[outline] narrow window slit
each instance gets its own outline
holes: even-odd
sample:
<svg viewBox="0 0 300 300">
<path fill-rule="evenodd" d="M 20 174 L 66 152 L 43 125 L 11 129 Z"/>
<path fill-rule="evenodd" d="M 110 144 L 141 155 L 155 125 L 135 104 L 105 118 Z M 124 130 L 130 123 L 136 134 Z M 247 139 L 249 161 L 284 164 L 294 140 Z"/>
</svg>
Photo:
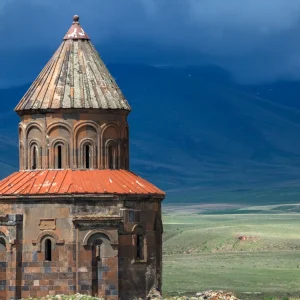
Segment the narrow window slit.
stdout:
<svg viewBox="0 0 300 300">
<path fill-rule="evenodd" d="M 51 261 L 52 259 L 52 243 L 50 239 L 46 239 L 45 242 L 45 261 Z"/>
<path fill-rule="evenodd" d="M 108 150 L 108 165 L 109 169 L 115 169 L 115 165 L 114 150 L 112 145 L 109 145 Z"/>
<path fill-rule="evenodd" d="M 62 146 L 59 145 L 57 148 L 57 156 L 58 154 L 57 159 L 57 165 L 58 169 L 62 169 Z"/>
<path fill-rule="evenodd" d="M 91 146 L 87 145 L 85 147 L 85 165 L 86 169 L 89 169 L 90 167 L 90 147 Z"/>
<path fill-rule="evenodd" d="M 33 146 L 32 153 L 32 168 L 33 170 L 37 169 L 37 147 L 35 146 Z"/>
</svg>

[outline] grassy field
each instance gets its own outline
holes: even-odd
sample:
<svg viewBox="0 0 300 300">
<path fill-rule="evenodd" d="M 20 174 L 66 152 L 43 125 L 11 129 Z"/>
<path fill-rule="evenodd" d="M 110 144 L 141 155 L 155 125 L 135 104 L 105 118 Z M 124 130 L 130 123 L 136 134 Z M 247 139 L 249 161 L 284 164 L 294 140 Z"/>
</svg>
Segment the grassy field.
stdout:
<svg viewBox="0 0 300 300">
<path fill-rule="evenodd" d="M 164 281 L 163 286 L 165 295 L 176 295 L 180 294 L 191 295 L 207 289 L 220 289 L 233 291 L 243 299 L 267 299 L 273 295 L 279 298 L 300 296 L 300 222 L 299 205 L 288 205 L 261 206 L 251 207 L 181 207 L 165 207 L 163 216 L 164 228 Z"/>
</svg>

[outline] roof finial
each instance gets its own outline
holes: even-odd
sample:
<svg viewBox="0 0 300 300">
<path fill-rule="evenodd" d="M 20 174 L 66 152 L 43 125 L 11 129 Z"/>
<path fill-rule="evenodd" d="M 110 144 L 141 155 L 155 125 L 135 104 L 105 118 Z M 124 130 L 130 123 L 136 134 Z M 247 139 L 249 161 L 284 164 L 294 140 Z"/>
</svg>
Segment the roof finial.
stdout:
<svg viewBox="0 0 300 300">
<path fill-rule="evenodd" d="M 79 17 L 78 15 L 74 15 L 73 18 L 73 22 L 69 30 L 66 35 L 65 34 L 64 40 L 89 40 L 89 38 L 81 26 L 79 22 Z"/>
<path fill-rule="evenodd" d="M 74 15 L 73 18 L 73 24 L 77 23 L 78 25 L 79 23 L 79 16 L 78 15 Z"/>
</svg>

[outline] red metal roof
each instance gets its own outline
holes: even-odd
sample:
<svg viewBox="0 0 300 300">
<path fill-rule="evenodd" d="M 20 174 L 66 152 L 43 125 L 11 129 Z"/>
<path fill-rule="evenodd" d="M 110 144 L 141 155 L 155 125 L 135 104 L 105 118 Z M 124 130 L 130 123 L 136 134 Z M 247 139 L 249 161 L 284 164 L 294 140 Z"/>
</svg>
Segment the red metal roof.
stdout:
<svg viewBox="0 0 300 300">
<path fill-rule="evenodd" d="M 0 181 L 0 197 L 7 196 L 47 195 L 88 194 L 130 194 L 143 195 L 147 194 L 165 196 L 164 192 L 156 187 L 152 184 L 133 173 L 126 170 L 42 170 L 38 171 L 19 171 Z"/>
</svg>

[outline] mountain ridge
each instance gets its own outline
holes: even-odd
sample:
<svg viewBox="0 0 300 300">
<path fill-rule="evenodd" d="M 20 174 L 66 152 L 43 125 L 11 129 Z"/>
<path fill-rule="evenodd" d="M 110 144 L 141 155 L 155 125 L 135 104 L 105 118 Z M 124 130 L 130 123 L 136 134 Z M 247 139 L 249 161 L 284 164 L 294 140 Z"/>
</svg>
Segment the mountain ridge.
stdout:
<svg viewBox="0 0 300 300">
<path fill-rule="evenodd" d="M 284 95 L 285 86 L 283 83 L 265 84 L 248 86 L 236 83 L 227 71 L 214 66 L 175 68 L 161 68 L 143 65 L 111 64 L 108 67 L 133 109 L 129 117 L 131 139 L 131 169 L 168 192 L 168 201 L 194 202 L 205 201 L 272 201 L 283 191 L 282 199 L 286 201 L 298 199 L 298 175 L 300 171 L 300 136 L 296 134 L 300 127 L 300 111 L 296 101 L 298 88 L 295 82 L 292 96 L 286 104 L 279 96 L 273 97 L 267 90 L 280 90 L 280 94 Z M 17 131 L 18 117 L 12 110 L 29 86 L 23 86 L 0 91 L 0 99 L 8 98 L 12 101 L 6 101 L 1 112 L 4 116 L 0 123 L 0 139 L 5 139 L 0 144 L 0 177 L 6 176 L 13 170 L 17 170 Z"/>
</svg>

